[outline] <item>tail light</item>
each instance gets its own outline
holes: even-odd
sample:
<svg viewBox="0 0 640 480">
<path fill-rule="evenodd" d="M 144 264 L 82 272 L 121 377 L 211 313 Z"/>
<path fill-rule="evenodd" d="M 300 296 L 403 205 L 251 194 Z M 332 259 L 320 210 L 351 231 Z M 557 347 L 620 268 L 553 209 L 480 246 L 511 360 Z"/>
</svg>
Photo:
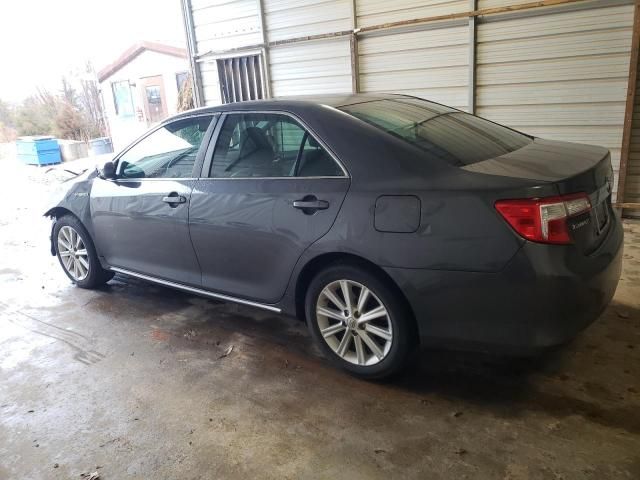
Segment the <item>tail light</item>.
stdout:
<svg viewBox="0 0 640 480">
<path fill-rule="evenodd" d="M 497 210 L 517 233 L 529 240 L 536 242 L 556 244 L 567 244 L 571 243 L 567 221 L 571 217 L 587 212 L 591 210 L 591 204 L 587 195 L 583 193 L 569 195 L 532 199 L 499 200 L 494 204 Z"/>
</svg>

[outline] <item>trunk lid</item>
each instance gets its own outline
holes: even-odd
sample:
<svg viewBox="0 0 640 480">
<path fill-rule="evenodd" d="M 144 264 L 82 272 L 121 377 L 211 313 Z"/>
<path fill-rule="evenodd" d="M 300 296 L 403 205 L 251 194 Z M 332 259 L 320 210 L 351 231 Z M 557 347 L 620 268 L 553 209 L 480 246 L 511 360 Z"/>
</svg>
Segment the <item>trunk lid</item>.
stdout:
<svg viewBox="0 0 640 480">
<path fill-rule="evenodd" d="M 611 204 L 613 177 L 609 151 L 602 147 L 539 139 L 535 139 L 533 142 L 519 149 L 501 156 L 461 167 L 466 171 L 523 179 L 529 186 L 531 181 L 538 181 L 542 184 L 553 184 L 559 195 L 587 193 L 592 207 L 590 211 L 570 217 L 567 222 L 573 241 L 587 255 L 596 249 L 606 237 L 612 222 L 615 219 Z"/>
</svg>

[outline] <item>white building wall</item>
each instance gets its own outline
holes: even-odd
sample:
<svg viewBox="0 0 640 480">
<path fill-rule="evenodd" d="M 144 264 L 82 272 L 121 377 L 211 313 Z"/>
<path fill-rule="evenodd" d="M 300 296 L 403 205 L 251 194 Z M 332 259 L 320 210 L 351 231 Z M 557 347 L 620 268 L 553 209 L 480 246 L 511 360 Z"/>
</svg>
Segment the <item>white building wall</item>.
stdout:
<svg viewBox="0 0 640 480">
<path fill-rule="evenodd" d="M 203 96 L 205 100 L 205 105 L 219 105 L 222 101 L 222 97 L 216 63 L 214 59 L 200 63 L 200 68 Z"/>
<path fill-rule="evenodd" d="M 189 67 L 187 59 L 145 50 L 127 64 L 100 82 L 100 86 L 111 136 L 115 151 L 123 148 L 142 134 L 149 128 L 144 113 L 143 98 L 144 92 L 139 79 L 160 75 L 163 77 L 167 114 L 171 115 L 177 113 L 178 92 L 176 78 L 177 73 L 188 71 Z M 131 89 L 135 113 L 133 117 L 116 115 L 115 106 L 111 84 L 120 81 L 127 81 L 136 85 Z"/>
</svg>

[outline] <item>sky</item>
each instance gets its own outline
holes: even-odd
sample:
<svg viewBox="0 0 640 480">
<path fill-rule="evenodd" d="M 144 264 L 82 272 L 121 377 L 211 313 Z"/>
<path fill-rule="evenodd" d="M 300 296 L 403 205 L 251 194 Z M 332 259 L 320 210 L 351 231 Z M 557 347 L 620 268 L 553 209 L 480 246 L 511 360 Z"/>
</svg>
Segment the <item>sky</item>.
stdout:
<svg viewBox="0 0 640 480">
<path fill-rule="evenodd" d="M 38 86 L 54 91 L 59 90 L 63 74 L 83 66 L 87 60 L 91 60 L 97 71 L 111 63 L 128 47 L 142 40 L 150 40 L 186 48 L 186 44 L 181 12 L 180 0 L 2 0 L 0 4 L 0 100 L 16 103 L 35 93 Z"/>
</svg>

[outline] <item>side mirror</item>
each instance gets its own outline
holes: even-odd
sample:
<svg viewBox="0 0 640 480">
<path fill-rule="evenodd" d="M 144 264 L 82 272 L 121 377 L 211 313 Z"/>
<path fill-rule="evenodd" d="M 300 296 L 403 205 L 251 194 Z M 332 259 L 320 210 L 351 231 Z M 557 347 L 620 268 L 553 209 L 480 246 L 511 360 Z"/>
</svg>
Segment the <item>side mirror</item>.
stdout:
<svg viewBox="0 0 640 480">
<path fill-rule="evenodd" d="M 100 172 L 100 176 L 105 179 L 112 179 L 116 178 L 116 169 L 115 164 L 111 161 L 107 161 L 104 165 L 101 171 Z"/>
</svg>

